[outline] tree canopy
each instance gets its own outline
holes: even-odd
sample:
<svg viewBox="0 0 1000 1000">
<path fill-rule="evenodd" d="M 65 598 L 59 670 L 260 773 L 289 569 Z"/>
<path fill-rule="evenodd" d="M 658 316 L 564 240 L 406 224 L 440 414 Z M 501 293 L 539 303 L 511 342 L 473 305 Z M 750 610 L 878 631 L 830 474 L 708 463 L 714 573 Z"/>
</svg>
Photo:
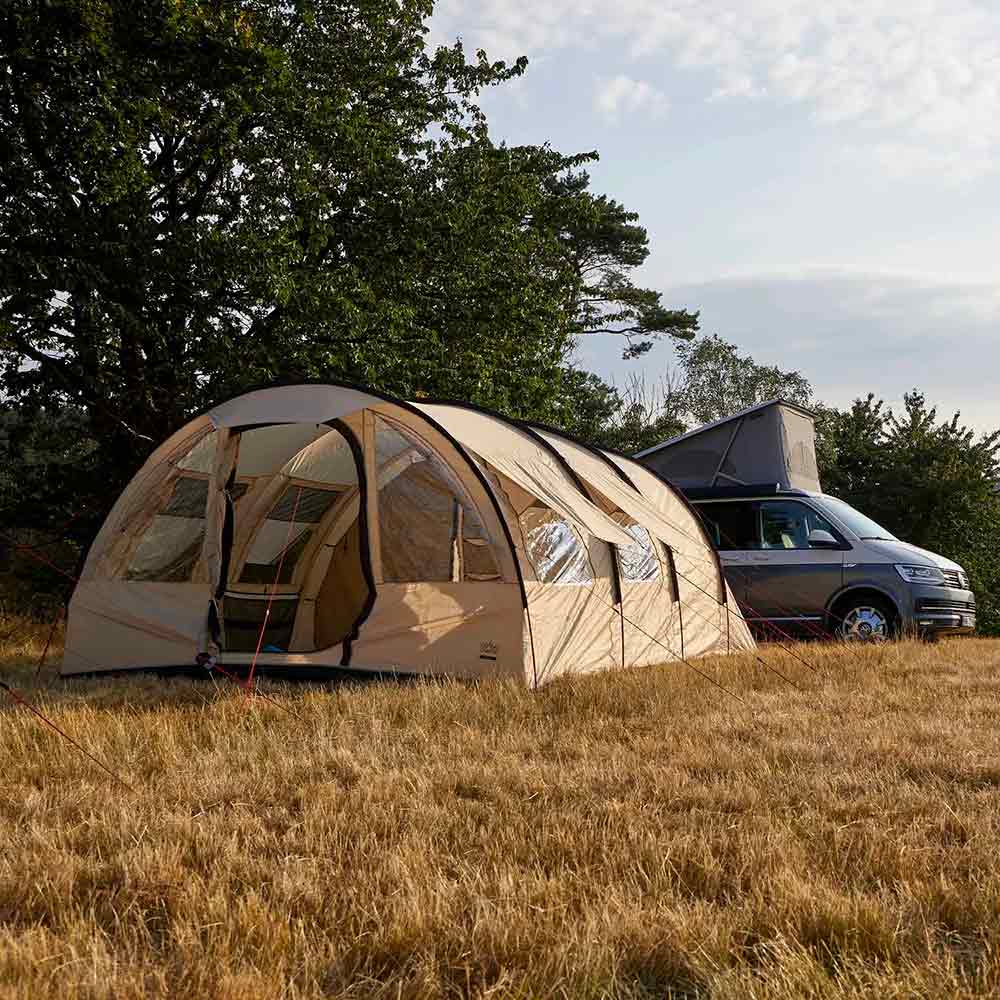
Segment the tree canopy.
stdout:
<svg viewBox="0 0 1000 1000">
<path fill-rule="evenodd" d="M 508 66 L 456 45 L 429 50 L 425 38 L 431 3 L 420 0 L 302 0 L 277 5 L 269 0 L 11 0 L 0 13 L 0 308 L 0 391 L 18 409 L 71 404 L 84 414 L 115 489 L 166 432 L 211 403 L 263 381 L 313 377 L 362 381 L 405 396 L 441 395 L 473 400 L 519 416 L 550 417 L 558 402 L 568 354 L 576 337 L 595 330 L 619 331 L 635 354 L 658 335 L 691 336 L 697 315 L 664 307 L 657 292 L 635 286 L 630 275 L 648 254 L 648 237 L 632 212 L 590 191 L 585 166 L 596 154 L 563 155 L 547 146 L 508 147 L 493 142 L 477 100 L 481 91 L 524 72 L 525 59 Z"/>
</svg>

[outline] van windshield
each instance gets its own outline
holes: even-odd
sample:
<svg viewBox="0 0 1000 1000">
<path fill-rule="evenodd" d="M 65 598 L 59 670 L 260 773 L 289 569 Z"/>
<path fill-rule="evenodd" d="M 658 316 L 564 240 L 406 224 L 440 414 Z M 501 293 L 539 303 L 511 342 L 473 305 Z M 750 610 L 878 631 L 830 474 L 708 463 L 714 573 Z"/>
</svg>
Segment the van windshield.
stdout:
<svg viewBox="0 0 1000 1000">
<path fill-rule="evenodd" d="M 893 534 L 873 520 L 860 512 L 845 502 L 829 495 L 823 495 L 821 499 L 816 498 L 833 517 L 862 539 L 874 539 L 897 540 Z"/>
</svg>

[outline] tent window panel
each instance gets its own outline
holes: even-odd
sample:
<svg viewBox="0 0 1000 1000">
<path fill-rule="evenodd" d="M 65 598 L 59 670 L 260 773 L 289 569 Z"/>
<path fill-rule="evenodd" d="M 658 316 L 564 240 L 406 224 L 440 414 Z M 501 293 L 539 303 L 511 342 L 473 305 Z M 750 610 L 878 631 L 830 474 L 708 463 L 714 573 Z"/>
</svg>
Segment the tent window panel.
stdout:
<svg viewBox="0 0 1000 1000">
<path fill-rule="evenodd" d="M 313 528 L 343 494 L 338 491 L 302 487 L 292 484 L 285 489 L 257 530 L 239 579 L 239 583 L 256 584 L 287 584 L 292 583 L 296 567 L 312 536 Z"/>
<path fill-rule="evenodd" d="M 156 515 L 144 534 L 129 563 L 124 579 L 140 581 L 183 582 L 189 580 L 201 551 L 205 530 L 205 520 L 182 517 Z"/>
<path fill-rule="evenodd" d="M 402 428 L 378 417 L 376 424 L 376 461 L 378 472 L 378 504 L 383 577 L 386 582 L 450 582 L 500 579 L 500 575 L 491 540 L 477 511 L 453 472 L 429 447 Z"/>
<path fill-rule="evenodd" d="M 463 575 L 466 580 L 495 580 L 500 578 L 499 572 L 492 549 L 486 541 L 466 537 L 463 542 Z"/>
<path fill-rule="evenodd" d="M 318 523 L 326 513 L 341 496 L 343 492 L 290 485 L 269 513 L 267 519 L 286 522 L 292 521 L 313 524 Z"/>
<path fill-rule="evenodd" d="M 298 599 L 272 599 L 268 614 L 268 599 L 245 599 L 228 595 L 224 598 L 223 607 L 225 626 L 225 651 L 230 652 L 240 652 L 255 653 L 259 641 L 261 652 L 286 652 L 291 641 L 298 604 Z M 262 626 L 265 631 L 261 637 Z"/>
<path fill-rule="evenodd" d="M 175 481 L 170 495 L 159 512 L 154 516 L 133 553 L 125 574 L 125 579 L 139 581 L 184 582 L 190 579 L 200 554 L 205 531 L 205 516 L 209 485 L 207 479 L 182 476 Z"/>
<path fill-rule="evenodd" d="M 198 479 L 190 477 L 181 477 L 175 482 L 173 491 L 171 496 L 161 513 L 167 515 L 190 518 L 203 518 L 207 509 L 208 490 L 209 482 L 205 479 Z"/>
<path fill-rule="evenodd" d="M 519 518 L 525 542 L 526 552 L 539 582 L 564 585 L 590 585 L 595 577 L 586 547 L 581 542 L 570 524 L 552 509 L 536 506 L 525 510 Z"/>
<path fill-rule="evenodd" d="M 218 439 L 218 433 L 215 429 L 204 435 L 185 456 L 176 462 L 179 468 L 187 471 L 211 474 L 214 468 Z"/>
<path fill-rule="evenodd" d="M 429 459 L 409 466 L 394 478 L 379 494 L 379 516 L 381 533 L 383 574 L 386 582 L 452 581 L 454 576 L 454 540 L 456 528 L 456 501 L 448 485 L 433 467 L 428 467 Z"/>
<path fill-rule="evenodd" d="M 617 546 L 621 576 L 624 582 L 648 582 L 660 579 L 660 565 L 652 539 L 646 528 L 638 523 L 622 526 L 635 540 L 630 546 Z"/>
</svg>

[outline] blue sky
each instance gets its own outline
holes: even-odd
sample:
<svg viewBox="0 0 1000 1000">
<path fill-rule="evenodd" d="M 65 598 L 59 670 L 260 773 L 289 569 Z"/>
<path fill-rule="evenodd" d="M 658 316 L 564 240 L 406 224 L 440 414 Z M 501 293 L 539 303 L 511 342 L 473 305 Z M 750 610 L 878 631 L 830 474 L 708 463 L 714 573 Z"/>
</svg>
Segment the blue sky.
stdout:
<svg viewBox="0 0 1000 1000">
<path fill-rule="evenodd" d="M 492 58 L 530 57 L 525 77 L 484 97 L 495 137 L 514 143 L 549 141 L 562 151 L 599 150 L 592 186 L 638 211 L 652 243 L 642 282 L 663 291 L 666 303 L 701 310 L 703 330 L 734 342 L 758 360 L 804 371 L 825 402 L 842 405 L 872 390 L 896 404 L 907 389 L 918 386 L 948 414 L 958 408 L 969 423 L 982 429 L 1000 427 L 1000 10 L 994 0 L 585 0 L 439 0 L 431 27 L 435 41 L 461 36 L 469 50 L 483 45 Z M 655 382 L 673 362 L 667 343 L 637 362 L 623 362 L 613 337 L 581 343 L 579 362 L 621 383 L 634 370 Z"/>
</svg>

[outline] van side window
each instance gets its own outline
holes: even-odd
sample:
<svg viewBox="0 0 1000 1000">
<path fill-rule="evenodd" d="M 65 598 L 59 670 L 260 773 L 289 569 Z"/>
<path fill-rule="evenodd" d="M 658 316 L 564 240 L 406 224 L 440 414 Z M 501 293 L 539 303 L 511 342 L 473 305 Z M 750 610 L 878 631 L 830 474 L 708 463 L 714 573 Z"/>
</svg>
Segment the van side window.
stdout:
<svg viewBox="0 0 1000 1000">
<path fill-rule="evenodd" d="M 809 535 L 812 530 L 823 530 L 835 535 L 835 530 L 829 522 L 810 506 L 794 501 L 768 500 L 760 502 L 763 549 L 809 549 Z"/>
<path fill-rule="evenodd" d="M 757 514 L 753 500 L 738 502 L 718 502 L 698 504 L 697 509 L 705 523 L 714 545 L 720 550 L 755 550 L 760 548 Z"/>
</svg>

